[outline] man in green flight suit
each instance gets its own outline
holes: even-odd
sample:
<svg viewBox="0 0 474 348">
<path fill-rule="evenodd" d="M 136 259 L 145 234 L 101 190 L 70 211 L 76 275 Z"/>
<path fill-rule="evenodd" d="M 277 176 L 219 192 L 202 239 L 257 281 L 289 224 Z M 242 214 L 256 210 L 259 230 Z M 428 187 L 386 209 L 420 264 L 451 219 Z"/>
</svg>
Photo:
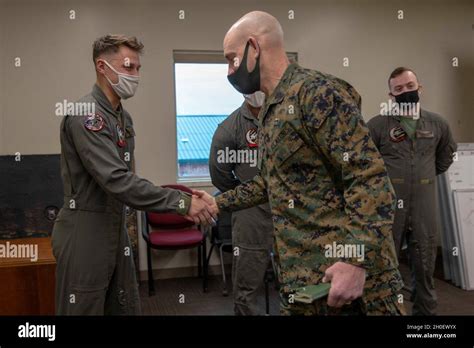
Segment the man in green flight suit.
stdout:
<svg viewBox="0 0 474 348">
<path fill-rule="evenodd" d="M 239 315 L 259 315 L 258 304 L 258 291 L 264 283 L 265 272 L 268 268 L 273 244 L 273 230 L 272 219 L 269 205 L 265 204 L 236 212 L 232 214 L 232 235 L 233 255 L 232 276 L 234 303 L 234 314 Z M 245 102 L 217 127 L 212 140 L 209 161 L 209 167 L 212 183 L 222 192 L 235 188 L 241 183 L 252 178 L 258 173 L 257 164 L 257 154 L 258 114 L 264 102 L 265 96 L 262 92 L 258 91 L 250 95 L 244 95 Z M 236 153 L 235 160 L 224 156 L 225 151 Z"/>
<path fill-rule="evenodd" d="M 404 306 L 399 300 L 398 293 L 403 285 L 399 271 L 391 230 L 394 213 L 394 192 L 381 157 L 360 114 L 360 97 L 348 83 L 335 77 L 289 63 L 284 47 L 282 28 L 278 21 L 268 13 L 256 11 L 245 15 L 230 28 L 224 39 L 224 54 L 229 64 L 228 79 L 239 92 L 247 94 L 260 90 L 267 94 L 266 102 L 259 113 L 259 174 L 252 179 L 217 197 L 214 204 L 214 210 L 240 210 L 269 201 L 273 217 L 274 233 L 280 269 L 280 308 L 283 315 L 316 315 L 339 314 L 394 315 L 404 314 Z M 307 304 L 294 302 L 294 289 L 330 281 L 331 286 L 328 297 Z"/>
<path fill-rule="evenodd" d="M 397 206 L 393 229 L 393 236 L 398 254 L 406 241 L 413 286 L 412 295 L 413 306 L 412 315 L 436 315 L 437 300 L 434 285 L 434 274 L 438 237 L 439 215 L 436 188 L 436 176 L 445 172 L 453 162 L 453 154 L 456 150 L 457 146 L 452 137 L 448 123 L 440 116 L 420 108 L 419 95 L 422 88 L 415 73 L 409 68 L 399 67 L 392 72 L 388 80 L 391 107 L 383 104 L 383 115 L 377 115 L 367 123 L 375 143 L 383 157 L 397 197 Z"/>
<path fill-rule="evenodd" d="M 61 152 L 61 172 L 64 189 L 64 204 L 55 222 L 52 238 L 53 253 L 57 261 L 56 278 L 56 312 L 60 315 L 132 315 L 140 313 L 140 303 L 130 242 L 125 225 L 125 204 L 136 209 L 157 212 L 174 211 L 198 223 L 207 223 L 212 221 L 208 205 L 196 195 L 188 195 L 180 191 L 159 187 L 133 173 L 134 131 L 131 117 L 121 104 L 121 100 L 134 96 L 139 80 L 140 56 L 143 46 L 136 38 L 119 35 L 107 35 L 96 40 L 93 45 L 93 58 L 97 79 L 91 93 L 81 99 L 78 104 L 91 106 L 95 112 L 86 114 L 68 114 L 62 121 L 60 128 Z"/>
</svg>

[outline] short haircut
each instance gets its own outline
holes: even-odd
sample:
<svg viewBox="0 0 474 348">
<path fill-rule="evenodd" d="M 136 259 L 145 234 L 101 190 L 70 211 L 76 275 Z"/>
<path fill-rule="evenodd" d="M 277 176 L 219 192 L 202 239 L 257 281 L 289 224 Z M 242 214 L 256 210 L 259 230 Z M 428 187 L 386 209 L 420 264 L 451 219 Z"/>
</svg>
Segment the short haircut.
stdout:
<svg viewBox="0 0 474 348">
<path fill-rule="evenodd" d="M 112 53 L 116 53 L 121 46 L 125 46 L 141 54 L 143 51 L 144 45 L 135 37 L 128 37 L 124 35 L 109 34 L 104 36 L 100 37 L 94 41 L 93 46 L 93 59 L 94 63 L 99 56 L 103 54 Z"/>
<path fill-rule="evenodd" d="M 388 82 L 389 90 L 390 88 L 390 80 L 404 73 L 405 72 L 409 71 L 411 72 L 417 77 L 416 73 L 411 69 L 406 67 L 397 67 L 397 68 L 393 70 L 389 77 Z"/>
</svg>

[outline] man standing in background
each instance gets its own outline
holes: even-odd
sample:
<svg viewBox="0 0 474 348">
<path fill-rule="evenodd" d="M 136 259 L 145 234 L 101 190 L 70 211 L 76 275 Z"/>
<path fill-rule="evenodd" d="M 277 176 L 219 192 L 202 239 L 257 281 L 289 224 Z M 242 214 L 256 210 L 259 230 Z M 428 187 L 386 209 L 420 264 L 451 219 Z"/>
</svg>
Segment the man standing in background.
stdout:
<svg viewBox="0 0 474 348">
<path fill-rule="evenodd" d="M 422 87 L 419 83 L 416 74 L 410 68 L 398 67 L 390 75 L 388 81 L 389 95 L 395 104 L 386 108 L 386 114 L 374 117 L 368 123 L 371 135 L 384 160 L 397 197 L 397 206 L 393 230 L 393 235 L 398 255 L 406 239 L 409 262 L 412 274 L 412 288 L 413 315 L 436 315 L 437 300 L 434 286 L 434 273 L 439 230 L 436 188 L 436 176 L 445 172 L 453 161 L 453 155 L 457 147 L 452 137 L 449 126 L 441 116 L 420 108 L 419 99 Z"/>
<path fill-rule="evenodd" d="M 269 203 L 232 213 L 233 265 L 232 271 L 234 306 L 235 315 L 258 315 L 257 300 L 258 291 L 263 283 L 264 276 L 270 261 L 270 254 L 273 242 L 273 228 Z M 257 162 L 258 145 L 257 141 L 258 125 L 258 115 L 266 97 L 263 92 L 258 91 L 249 95 L 244 95 L 246 101 L 218 126 L 212 141 L 209 165 L 212 182 L 221 192 L 225 192 L 252 178 L 258 173 Z M 230 157 L 222 156 L 227 153 L 234 155 L 234 160 Z"/>
</svg>

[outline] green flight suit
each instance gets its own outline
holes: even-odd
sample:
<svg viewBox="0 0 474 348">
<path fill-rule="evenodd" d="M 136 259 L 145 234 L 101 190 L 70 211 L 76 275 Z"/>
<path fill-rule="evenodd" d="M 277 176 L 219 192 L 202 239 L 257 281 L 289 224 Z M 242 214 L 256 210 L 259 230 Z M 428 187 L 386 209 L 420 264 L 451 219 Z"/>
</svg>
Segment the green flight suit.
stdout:
<svg viewBox="0 0 474 348">
<path fill-rule="evenodd" d="M 234 251 L 237 247 L 238 253 L 233 253 L 232 279 L 233 283 L 234 311 L 235 315 L 259 315 L 258 306 L 258 291 L 263 284 L 265 273 L 269 266 L 273 242 L 273 231 L 272 218 L 269 205 L 265 204 L 236 212 L 232 214 L 232 242 Z M 257 162 L 257 154 L 258 146 L 256 137 L 258 128 L 258 121 L 252 114 L 245 102 L 218 126 L 212 140 L 209 163 L 210 172 L 212 183 L 222 192 L 232 189 L 241 183 L 252 178 L 258 173 Z M 219 153 L 227 150 L 248 154 L 245 156 L 234 156 L 239 160 L 233 161 L 225 161 L 219 160 Z"/>
<path fill-rule="evenodd" d="M 320 283 L 326 269 L 335 263 L 341 261 L 365 268 L 367 275 L 363 296 L 342 309 L 338 314 L 403 314 L 403 306 L 395 301 L 397 293 L 403 287 L 391 231 L 395 207 L 394 192 L 381 156 L 372 140 L 360 113 L 360 97 L 348 83 L 332 76 L 291 64 L 287 69 L 272 94 L 267 99 L 259 115 L 259 147 L 260 173 L 252 179 L 217 197 L 217 204 L 221 210 L 238 210 L 269 201 L 273 217 L 274 232 L 280 269 L 279 276 L 282 314 L 329 314 L 326 298 L 309 305 L 292 303 L 289 299 L 292 291 L 303 286 Z M 333 243 L 344 246 L 364 248 L 363 259 L 351 253 L 329 257 L 326 252 Z"/>
<path fill-rule="evenodd" d="M 437 202 L 436 181 L 436 176 L 446 171 L 453 161 L 453 154 L 456 150 L 456 144 L 453 139 L 447 122 L 439 115 L 420 109 L 420 116 L 417 121 L 413 139 L 409 136 L 411 131 L 406 127 L 399 116 L 376 116 L 369 121 L 368 125 L 373 139 L 383 157 L 388 170 L 389 176 L 394 187 L 398 201 L 393 228 L 393 236 L 398 254 L 406 238 L 408 255 L 412 274 L 412 282 L 413 288 L 412 299 L 414 303 L 412 311 L 414 315 L 434 315 L 437 304 L 437 299 L 434 287 L 434 273 L 438 238 L 439 214 Z"/>
<path fill-rule="evenodd" d="M 114 110 L 101 89 L 95 84 L 92 92 L 77 103 L 91 103 L 95 108 L 95 115 L 68 115 L 63 119 L 60 129 L 61 151 L 61 171 L 64 189 L 64 203 L 55 223 L 52 236 L 53 253 L 57 261 L 56 280 L 56 312 L 60 315 L 131 315 L 140 313 L 140 302 L 131 247 L 125 224 L 125 204 L 136 209 L 156 212 L 175 211 L 184 215 L 190 206 L 190 196 L 179 191 L 159 187 L 133 173 L 132 168 L 135 135 L 131 116 L 120 105 L 118 110 Z"/>
</svg>

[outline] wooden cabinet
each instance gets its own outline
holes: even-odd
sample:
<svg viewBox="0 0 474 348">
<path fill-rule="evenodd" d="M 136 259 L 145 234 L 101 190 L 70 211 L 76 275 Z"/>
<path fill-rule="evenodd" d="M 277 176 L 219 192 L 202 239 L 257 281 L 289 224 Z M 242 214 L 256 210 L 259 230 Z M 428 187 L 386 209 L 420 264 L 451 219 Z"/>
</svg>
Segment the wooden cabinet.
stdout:
<svg viewBox="0 0 474 348">
<path fill-rule="evenodd" d="M 55 296 L 55 267 L 56 263 L 51 248 L 51 238 L 45 237 L 43 238 L 29 238 L 5 240 L 0 240 L 0 315 L 55 315 L 55 310 L 54 300 Z M 35 249 L 36 247 L 36 261 L 34 258 Z"/>
</svg>

